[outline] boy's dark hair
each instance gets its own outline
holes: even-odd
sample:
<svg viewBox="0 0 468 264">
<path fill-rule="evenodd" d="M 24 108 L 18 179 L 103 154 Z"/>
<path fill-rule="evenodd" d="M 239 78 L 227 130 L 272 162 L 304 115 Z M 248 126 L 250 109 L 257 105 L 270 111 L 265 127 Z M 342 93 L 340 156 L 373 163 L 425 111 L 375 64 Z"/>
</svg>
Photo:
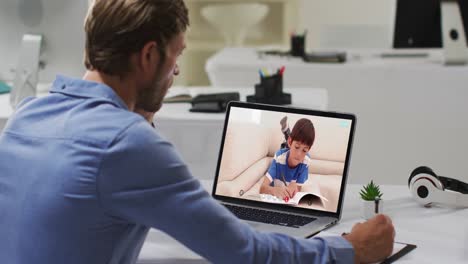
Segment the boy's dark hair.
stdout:
<svg viewBox="0 0 468 264">
<path fill-rule="evenodd" d="M 292 141 L 297 141 L 309 146 L 309 148 L 313 145 L 315 138 L 315 129 L 313 124 L 309 119 L 303 118 L 297 121 L 294 126 L 291 132 L 290 137 Z"/>
<path fill-rule="evenodd" d="M 151 41 L 155 41 L 161 57 L 160 63 L 164 62 L 166 53 L 166 47 L 168 42 L 179 33 L 185 32 L 189 23 L 188 10 L 183 0 L 95 0 L 88 12 L 85 23 L 86 41 L 84 64 L 88 70 L 96 70 L 104 73 L 110 75 L 124 76 L 131 71 L 129 61 L 130 55 L 141 50 L 145 44 Z"/>
</svg>

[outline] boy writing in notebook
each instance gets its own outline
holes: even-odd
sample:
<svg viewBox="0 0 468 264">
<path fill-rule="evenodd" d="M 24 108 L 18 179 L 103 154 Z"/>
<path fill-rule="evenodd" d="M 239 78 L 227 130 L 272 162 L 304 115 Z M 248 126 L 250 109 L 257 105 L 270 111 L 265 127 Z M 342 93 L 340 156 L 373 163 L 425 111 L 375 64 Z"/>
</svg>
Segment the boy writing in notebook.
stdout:
<svg viewBox="0 0 468 264">
<path fill-rule="evenodd" d="M 260 188 L 260 193 L 269 194 L 277 197 L 286 201 L 293 197 L 299 191 L 301 191 L 301 186 L 308 180 L 308 170 L 310 158 L 308 153 L 314 142 L 315 138 L 315 129 L 312 122 L 308 119 L 303 118 L 298 120 L 294 126 L 289 136 L 289 132 L 286 124 L 286 120 L 284 117 L 280 122 L 282 126 L 282 130 L 287 140 L 287 145 L 276 152 L 271 164 L 264 178 L 264 180 Z"/>
</svg>

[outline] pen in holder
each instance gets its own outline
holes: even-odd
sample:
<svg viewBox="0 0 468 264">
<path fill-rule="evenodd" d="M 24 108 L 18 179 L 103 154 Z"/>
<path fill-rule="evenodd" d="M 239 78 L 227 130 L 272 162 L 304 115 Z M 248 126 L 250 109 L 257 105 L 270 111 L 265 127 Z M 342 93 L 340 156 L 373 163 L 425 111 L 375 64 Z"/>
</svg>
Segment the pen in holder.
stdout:
<svg viewBox="0 0 468 264">
<path fill-rule="evenodd" d="M 247 102 L 252 102 L 270 104 L 280 105 L 291 104 L 291 94 L 287 93 L 283 93 L 283 77 L 284 67 L 282 67 L 277 73 L 272 75 L 266 76 L 260 71 L 260 83 L 255 85 L 255 94 L 247 96 Z"/>
<path fill-rule="evenodd" d="M 305 45 L 306 35 L 304 32 L 304 35 L 291 35 L 290 39 L 291 43 L 291 50 L 290 52 L 292 57 L 304 57 L 305 55 Z"/>
</svg>

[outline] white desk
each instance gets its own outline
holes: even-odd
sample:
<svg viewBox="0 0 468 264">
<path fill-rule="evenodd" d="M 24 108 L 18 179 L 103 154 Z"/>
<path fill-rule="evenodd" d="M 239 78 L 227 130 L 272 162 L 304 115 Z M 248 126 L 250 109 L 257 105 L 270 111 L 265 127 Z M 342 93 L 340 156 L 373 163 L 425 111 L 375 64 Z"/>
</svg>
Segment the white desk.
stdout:
<svg viewBox="0 0 468 264">
<path fill-rule="evenodd" d="M 466 263 L 468 256 L 468 213 L 468 209 L 440 208 L 425 208 L 420 206 L 411 198 L 407 187 L 399 185 L 385 185 L 381 186 L 384 195 L 384 211 L 392 218 L 396 231 L 396 241 L 416 244 L 417 248 L 396 263 L 448 263 L 453 264 Z M 170 237 L 156 230 L 151 230 L 140 254 L 139 263 L 207 263 L 206 261 Z M 355 223 L 364 221 L 360 215 L 360 200 L 358 193 L 361 187 L 360 185 L 348 185 L 343 212 L 343 217 L 339 224 L 330 229 L 325 233 L 336 233 L 349 232 Z M 212 184 L 211 180 L 202 180 L 203 185 L 210 193 Z"/>
<path fill-rule="evenodd" d="M 468 68 L 464 66 L 460 67 L 454 66 L 448 67 L 442 66 L 442 55 L 440 51 L 429 50 L 429 58 L 382 58 L 378 55 L 384 51 L 371 50 L 367 51 L 351 51 L 348 55 L 347 63 L 306 63 L 300 58 L 285 56 L 261 55 L 253 48 L 225 48 L 208 59 L 205 68 L 212 85 L 218 87 L 250 87 L 259 82 L 259 75 L 258 70 L 264 68 L 278 69 L 282 66 L 286 67 L 283 84 L 287 87 L 301 87 L 318 83 L 333 84 L 332 80 L 338 84 L 346 84 L 339 89 L 353 89 L 353 77 L 364 74 L 363 78 L 373 78 L 377 76 L 366 75 L 370 69 L 373 73 L 388 74 L 390 70 L 393 75 L 402 72 L 409 78 L 411 74 L 419 72 L 426 73 L 432 72 L 436 76 L 426 76 L 432 79 L 444 75 L 457 74 L 466 72 Z"/>
<path fill-rule="evenodd" d="M 0 96 L 0 132 L 2 131 L 4 126 L 6 122 L 13 112 L 13 110 L 10 105 L 10 95 L 8 94 L 3 94 L 1 95 Z M 43 96 L 47 94 L 47 92 L 50 88 L 51 84 L 49 83 L 40 83 L 37 85 L 38 97 Z M 7 82 L 7 85 L 12 86 L 12 82 Z"/>
<path fill-rule="evenodd" d="M 10 98 L 9 94 L 2 94 L 4 95 L 0 95 L 0 131 L 4 129 L 3 128 L 5 125 L 8 119 L 11 115 L 13 112 L 12 108 L 11 108 L 9 100 Z"/>
<path fill-rule="evenodd" d="M 356 137 L 352 156 L 350 181 L 354 183 L 365 182 L 372 178 L 380 183 L 391 184 L 405 184 L 411 171 L 419 165 L 429 165 L 440 174 L 468 181 L 468 165 L 466 151 L 468 147 L 468 124 L 465 120 L 468 112 L 468 66 L 442 66 L 440 51 L 431 51 L 429 59 L 382 59 L 369 52 L 352 56 L 348 62 L 343 64 L 304 63 L 299 59 L 280 58 L 268 56 L 260 59 L 254 49 L 241 49 L 229 48 L 221 51 L 209 59 L 205 66 L 213 86 L 251 86 L 258 81 L 258 69 L 264 67 L 276 68 L 285 64 L 284 87 L 312 86 L 326 88 L 329 94 L 328 110 L 350 112 L 357 115 Z"/>
<path fill-rule="evenodd" d="M 225 113 L 194 113 L 188 112 L 192 105 L 188 103 L 174 103 L 172 104 L 164 104 L 160 111 L 155 115 L 155 122 L 156 126 L 167 139 L 173 143 L 178 150 L 185 161 L 189 166 L 193 174 L 199 178 L 210 178 L 214 177 L 217 163 L 220 144 L 225 117 Z M 296 88 L 294 89 L 286 89 L 285 92 L 292 93 L 292 101 L 293 105 L 312 109 L 324 110 L 327 108 L 328 96 L 327 91 L 323 89 L 311 88 Z M 254 93 L 254 89 L 242 88 L 227 88 L 219 89 L 211 87 L 200 87 L 192 88 L 174 87 L 169 90 L 168 96 L 176 94 L 187 93 L 194 95 L 202 93 L 212 93 L 236 91 L 240 92 L 241 100 L 245 101 L 246 95 Z M 0 95 L 0 132 L 13 111 L 9 104 L 9 95 Z"/>
</svg>

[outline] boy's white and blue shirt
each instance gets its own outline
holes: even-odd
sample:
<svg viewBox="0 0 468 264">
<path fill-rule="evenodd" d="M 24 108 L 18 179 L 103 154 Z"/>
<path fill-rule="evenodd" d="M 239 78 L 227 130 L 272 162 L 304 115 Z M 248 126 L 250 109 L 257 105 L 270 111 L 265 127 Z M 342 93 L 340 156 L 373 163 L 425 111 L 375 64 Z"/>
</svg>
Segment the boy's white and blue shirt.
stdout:
<svg viewBox="0 0 468 264">
<path fill-rule="evenodd" d="M 135 263 L 150 227 L 155 228 L 168 234 L 201 256 L 214 263 L 352 263 L 354 258 L 353 246 L 341 236 L 306 239 L 295 239 L 285 235 L 255 232 L 248 224 L 242 222 L 212 197 L 192 175 L 174 147 L 142 117 L 130 111 L 120 97 L 107 85 L 76 79 L 58 77 L 53 84 L 50 95 L 25 102 L 9 120 L 0 137 L 0 257 L 1 263 L 27 264 L 31 263 L 40 264 L 128 264 Z"/>
<path fill-rule="evenodd" d="M 302 162 L 298 164 L 295 168 L 290 168 L 287 163 L 289 157 L 290 151 L 288 148 L 284 148 L 277 151 L 267 172 L 265 177 L 269 178 L 272 184 L 277 180 L 282 181 L 284 175 L 284 180 L 288 183 L 295 182 L 299 185 L 303 185 L 308 178 L 308 170 L 311 159 L 308 153 L 307 154 Z"/>
</svg>

